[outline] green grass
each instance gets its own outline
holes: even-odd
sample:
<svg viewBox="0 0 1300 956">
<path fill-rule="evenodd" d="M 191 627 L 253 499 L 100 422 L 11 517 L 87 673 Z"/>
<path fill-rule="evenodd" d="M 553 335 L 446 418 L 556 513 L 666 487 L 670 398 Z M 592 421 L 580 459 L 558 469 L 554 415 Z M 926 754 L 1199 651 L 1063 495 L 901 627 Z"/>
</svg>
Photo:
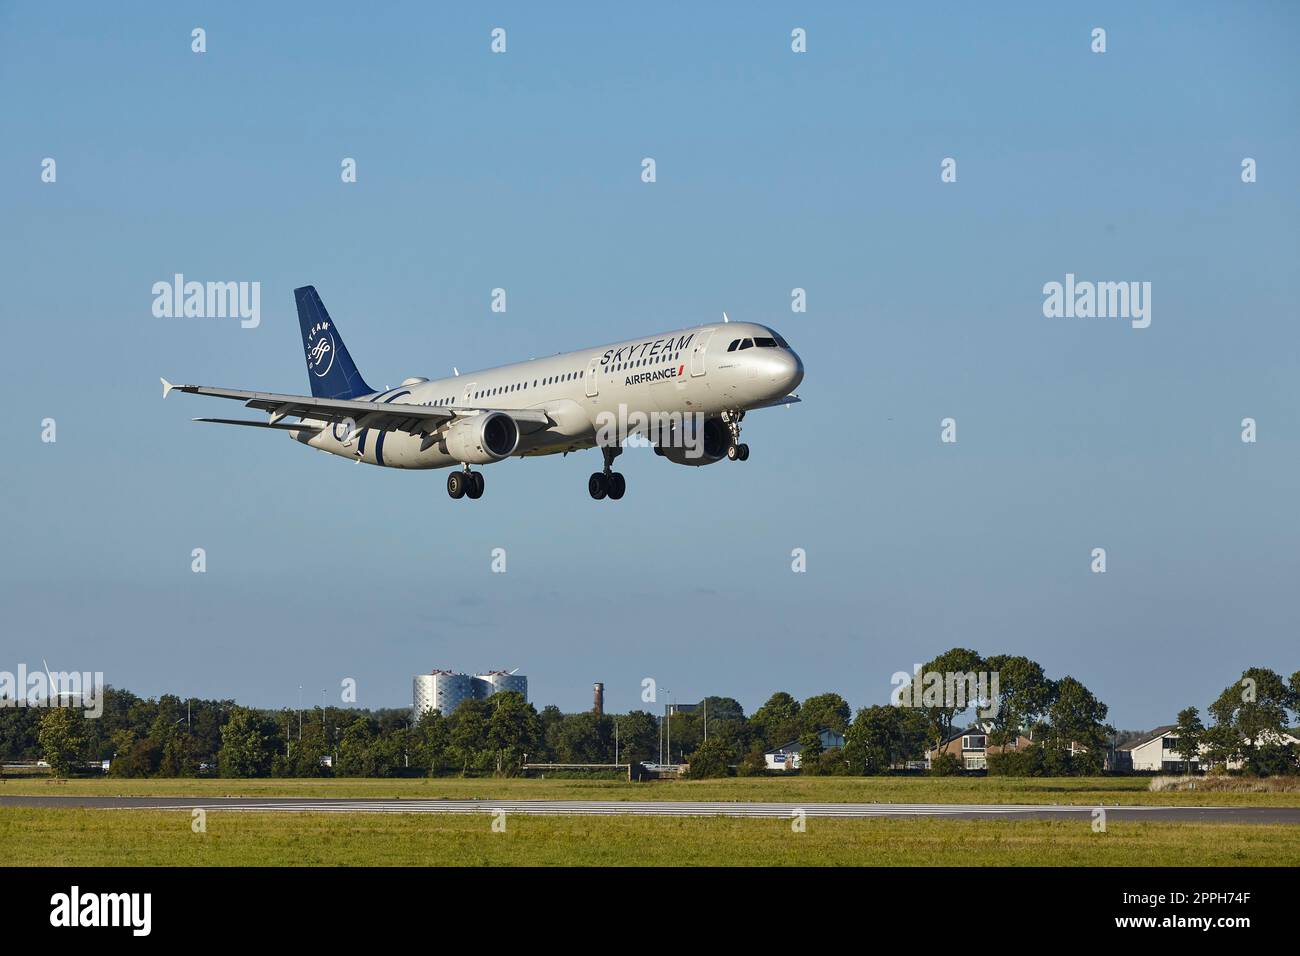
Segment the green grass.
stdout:
<svg viewBox="0 0 1300 956">
<path fill-rule="evenodd" d="M 1090 818 L 1073 821 L 999 821 L 947 819 L 808 819 L 806 833 L 792 833 L 791 821 L 709 818 L 507 816 L 505 832 L 492 832 L 490 815 L 232 813 L 208 812 L 205 833 L 192 833 L 189 812 L 24 808 L 0 809 L 0 851 L 9 862 L 36 865 L 175 865 L 232 866 L 263 865 L 668 865 L 816 865 L 983 866 L 987 865 L 1210 866 L 1295 865 L 1300 862 L 1300 827 L 1256 825 L 1112 823 L 1105 833 L 1092 833 Z"/>
<path fill-rule="evenodd" d="M 1149 805 L 1300 806 L 1300 793 L 1149 792 L 1147 778 L 853 777 L 734 778 L 723 780 L 646 782 L 483 778 L 369 779 L 127 779 L 99 778 L 62 780 L 46 777 L 0 779 L 0 795 L 162 796 L 345 797 L 423 799 L 508 799 L 673 800 L 804 802 L 995 803 L 1102 805 L 1131 804 Z"/>
</svg>

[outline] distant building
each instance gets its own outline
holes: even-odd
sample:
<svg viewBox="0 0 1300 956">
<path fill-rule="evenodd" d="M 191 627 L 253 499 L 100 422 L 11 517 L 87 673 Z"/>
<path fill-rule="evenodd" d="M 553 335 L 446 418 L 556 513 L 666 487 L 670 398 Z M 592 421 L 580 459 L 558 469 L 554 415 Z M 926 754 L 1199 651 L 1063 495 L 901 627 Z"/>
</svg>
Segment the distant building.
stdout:
<svg viewBox="0 0 1300 956">
<path fill-rule="evenodd" d="M 1019 734 L 1015 740 L 1004 746 L 989 744 L 987 732 L 977 728 L 971 728 L 952 732 L 939 747 L 928 749 L 925 755 L 924 769 L 931 769 L 932 761 L 941 753 L 950 753 L 957 757 L 965 770 L 987 770 L 987 755 L 1024 749 L 1032 743 L 1031 739 Z"/>
<path fill-rule="evenodd" d="M 801 765 L 802 744 L 797 739 L 780 747 L 765 752 L 765 761 L 767 769 L 785 771 L 799 769 Z M 827 729 L 817 731 L 823 752 L 835 748 L 842 748 L 846 745 L 843 734 Z"/>
<path fill-rule="evenodd" d="M 471 675 L 444 670 L 436 670 L 426 674 L 416 675 L 413 680 L 412 720 L 417 721 L 426 710 L 436 710 L 449 717 L 466 700 L 485 699 L 496 693 L 507 691 L 518 692 L 527 700 L 527 677 L 514 672 L 500 670 Z"/>
<path fill-rule="evenodd" d="M 1183 773 L 1188 771 L 1187 763 L 1181 751 L 1176 725 L 1164 725 L 1143 736 L 1118 748 L 1116 752 L 1116 768 L 1121 771 Z M 1269 743 L 1300 744 L 1300 739 L 1290 733 L 1285 733 L 1280 738 L 1273 734 L 1266 734 L 1257 744 Z M 1206 769 L 1204 758 L 1208 746 L 1203 742 L 1190 763 L 1190 772 L 1194 773 Z M 1227 770 L 1240 770 L 1244 761 L 1235 759 L 1227 762 Z"/>
<path fill-rule="evenodd" d="M 484 699 L 496 693 L 512 691 L 520 694 L 527 700 L 527 677 L 513 671 L 497 670 L 478 674 L 473 677 L 476 698 Z"/>
</svg>

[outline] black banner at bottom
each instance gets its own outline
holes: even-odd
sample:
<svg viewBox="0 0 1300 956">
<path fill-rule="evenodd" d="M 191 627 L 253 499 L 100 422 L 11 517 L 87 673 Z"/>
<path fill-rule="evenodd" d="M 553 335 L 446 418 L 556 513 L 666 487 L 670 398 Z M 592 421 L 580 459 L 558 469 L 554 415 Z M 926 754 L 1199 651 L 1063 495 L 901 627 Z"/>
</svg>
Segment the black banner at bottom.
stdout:
<svg viewBox="0 0 1300 956">
<path fill-rule="evenodd" d="M 926 935 L 972 907 L 1010 931 L 1066 930 L 1072 939 L 1119 935 L 1183 937 L 1196 932 L 1215 939 L 1295 925 L 1286 902 L 1294 886 L 1294 869 L 580 869 L 16 868 L 9 869 L 0 909 L 9 938 L 75 935 L 120 940 L 213 941 L 259 939 L 298 942 L 314 938 L 375 942 L 428 937 L 431 925 L 471 927 L 488 918 L 499 932 L 546 929 L 684 930 L 715 930 L 723 938 L 772 912 L 837 913 L 873 928 Z"/>
</svg>

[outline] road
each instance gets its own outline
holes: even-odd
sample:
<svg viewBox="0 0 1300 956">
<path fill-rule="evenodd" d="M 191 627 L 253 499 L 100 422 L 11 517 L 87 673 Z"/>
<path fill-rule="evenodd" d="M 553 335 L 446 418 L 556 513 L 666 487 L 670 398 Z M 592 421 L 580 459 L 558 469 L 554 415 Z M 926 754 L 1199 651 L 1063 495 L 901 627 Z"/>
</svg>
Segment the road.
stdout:
<svg viewBox="0 0 1300 956">
<path fill-rule="evenodd" d="M 795 803 L 627 801 L 323 799 L 228 797 L 222 798 L 0 796 L 0 807 L 38 807 L 194 811 L 380 813 L 472 814 L 505 810 L 508 814 L 575 815 L 719 816 L 787 819 L 800 810 L 809 818 L 942 817 L 965 819 L 1063 819 L 1082 816 L 1090 819 L 1096 807 L 1087 805 L 999 805 L 953 804 L 923 805 L 875 803 Z M 1107 821 L 1137 821 L 1280 824 L 1300 825 L 1300 807 L 1127 806 L 1104 806 Z"/>
</svg>

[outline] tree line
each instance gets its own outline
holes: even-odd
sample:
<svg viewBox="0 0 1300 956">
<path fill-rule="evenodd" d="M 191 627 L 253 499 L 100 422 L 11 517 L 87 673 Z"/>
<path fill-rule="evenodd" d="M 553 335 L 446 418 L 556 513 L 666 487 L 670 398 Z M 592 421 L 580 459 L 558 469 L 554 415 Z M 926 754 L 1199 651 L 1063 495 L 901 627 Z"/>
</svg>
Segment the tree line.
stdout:
<svg viewBox="0 0 1300 956">
<path fill-rule="evenodd" d="M 999 679 L 989 700 L 920 699 L 911 706 L 871 705 L 852 712 L 845 698 L 831 691 L 801 700 L 778 691 L 748 717 L 732 697 L 708 697 L 697 709 L 663 719 L 644 709 L 622 714 L 563 713 L 553 705 L 539 711 L 516 692 L 465 702 L 449 715 L 430 710 L 414 721 L 408 709 L 313 708 L 307 711 L 254 709 L 226 700 L 181 699 L 171 694 L 145 700 L 125 690 L 105 687 L 103 716 L 89 720 L 77 709 L 0 708 L 0 754 L 6 761 L 45 760 L 60 775 L 83 773 L 108 760 L 110 775 L 127 777 L 219 775 L 233 777 L 401 776 L 439 774 L 519 774 L 523 763 L 613 764 L 664 760 L 689 763 L 691 776 L 757 775 L 766 772 L 765 752 L 798 741 L 803 774 L 868 775 L 893 772 L 923 758 L 966 729 L 986 735 L 989 745 L 988 772 L 1019 776 L 1099 773 L 1114 734 L 1106 705 L 1071 675 L 1052 680 L 1038 663 L 1023 656 L 997 655 L 985 658 L 971 649 L 953 648 L 924 665 L 924 673 L 994 672 Z M 1297 772 L 1297 749 L 1269 743 L 1300 705 L 1300 671 L 1287 681 L 1270 670 L 1250 668 L 1209 707 L 1214 724 L 1204 728 L 1194 707 L 1180 713 L 1178 737 L 1197 745 L 1203 741 L 1217 760 L 1245 759 L 1247 772 Z M 955 754 L 936 753 L 930 769 L 937 774 L 964 772 Z M 820 730 L 843 736 L 845 746 L 823 749 Z M 1021 747 L 995 752 L 1019 740 Z"/>
</svg>

